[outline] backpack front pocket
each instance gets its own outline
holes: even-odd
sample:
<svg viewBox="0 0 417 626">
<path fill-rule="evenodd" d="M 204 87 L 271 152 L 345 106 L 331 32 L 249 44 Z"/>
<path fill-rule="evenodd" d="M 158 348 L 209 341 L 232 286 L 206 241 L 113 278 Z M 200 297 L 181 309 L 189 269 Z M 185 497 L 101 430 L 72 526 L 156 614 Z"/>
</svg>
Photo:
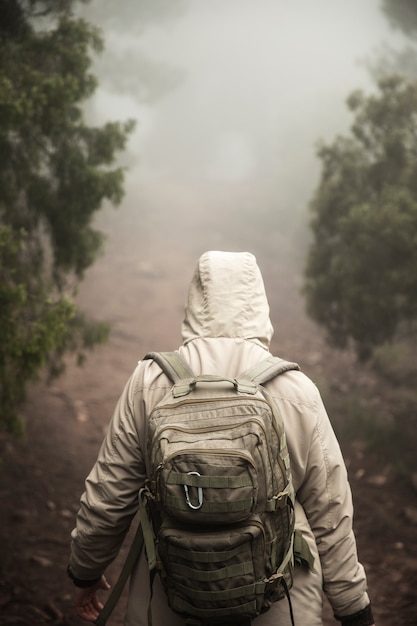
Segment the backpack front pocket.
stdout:
<svg viewBox="0 0 417 626">
<path fill-rule="evenodd" d="M 262 527 L 257 517 L 253 517 L 244 524 L 238 524 L 226 529 L 212 531 L 211 529 L 196 532 L 193 528 L 181 529 L 167 523 L 162 526 L 158 536 L 158 551 L 162 566 L 161 578 L 167 590 L 170 606 L 181 613 L 191 614 L 208 621 L 215 621 L 221 618 L 242 615 L 255 616 L 261 607 L 264 590 L 265 566 L 265 541 Z"/>
<path fill-rule="evenodd" d="M 191 452 L 176 452 L 174 456 L 164 461 L 157 475 L 158 495 L 161 504 L 170 515 L 187 524 L 233 524 L 247 519 L 255 510 L 258 493 L 257 475 L 251 456 L 243 450 L 198 449 Z"/>
</svg>

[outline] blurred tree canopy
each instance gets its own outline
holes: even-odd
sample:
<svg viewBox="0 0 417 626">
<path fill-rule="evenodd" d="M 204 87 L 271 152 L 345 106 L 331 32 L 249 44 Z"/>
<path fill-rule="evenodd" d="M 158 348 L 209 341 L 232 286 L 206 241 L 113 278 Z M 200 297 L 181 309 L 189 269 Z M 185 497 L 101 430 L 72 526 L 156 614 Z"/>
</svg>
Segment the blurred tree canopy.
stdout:
<svg viewBox="0 0 417 626">
<path fill-rule="evenodd" d="M 417 5 L 415 0 L 382 0 L 382 8 L 392 26 L 400 29 L 407 35 L 411 36 L 416 34 L 417 30 Z"/>
<path fill-rule="evenodd" d="M 414 0 L 382 0 L 381 8 L 388 20 L 391 27 L 400 31 L 408 38 L 408 44 L 401 49 L 384 43 L 369 64 L 371 73 L 377 78 L 386 77 L 396 73 L 414 79 L 417 77 L 417 4 Z"/>
<path fill-rule="evenodd" d="M 174 19 L 182 15 L 190 3 L 190 0 L 153 0 L 150 2 L 139 2 L 136 0 L 125 0 L 119 4 L 117 12 L 113 0 L 87 0 L 86 5 L 82 12 L 86 16 L 91 20 L 98 12 L 101 21 L 117 31 L 126 31 L 127 26 L 131 31 L 139 33 L 145 29 L 149 25 L 167 21 Z"/>
<path fill-rule="evenodd" d="M 100 87 L 117 94 L 127 94 L 138 102 L 152 103 L 179 86 L 185 78 L 185 71 L 168 63 L 150 58 L 141 46 L 141 38 L 147 29 L 167 24 L 183 15 L 190 3 L 190 0 L 153 0 L 146 2 L 134 0 L 125 0 L 117 5 L 117 11 L 113 0 L 90 0 L 77 7 L 77 13 L 88 20 L 98 24 L 106 34 L 106 39 L 117 44 L 111 47 L 111 54 L 104 54 L 94 60 L 95 73 L 100 77 Z"/>
<path fill-rule="evenodd" d="M 108 325 L 90 320 L 75 305 L 76 288 L 85 271 L 95 260 L 101 249 L 104 236 L 92 227 L 92 219 L 105 200 L 117 205 L 123 196 L 123 169 L 114 166 L 115 154 L 124 148 L 133 123 L 108 123 L 100 127 L 88 127 L 83 120 L 83 104 L 93 93 L 98 82 L 90 72 L 91 52 L 101 50 L 103 43 L 96 29 L 84 20 L 73 18 L 71 0 L 3 0 L 0 33 L 0 320 L 1 333 L 0 354 L 0 427 L 15 431 L 19 429 L 17 410 L 24 397 L 27 384 L 46 365 L 51 375 L 61 372 L 64 353 L 72 351 L 82 358 L 84 350 L 105 339 L 108 333 Z"/>
<path fill-rule="evenodd" d="M 305 290 L 309 314 L 326 329 L 328 337 L 335 346 L 344 347 L 352 340 L 360 359 L 368 359 L 375 347 L 392 340 L 402 333 L 416 335 L 417 323 L 417 83 L 397 76 L 380 80 L 377 94 L 366 97 L 362 92 L 352 93 L 347 103 L 354 116 L 350 136 L 337 138 L 331 145 L 321 145 L 317 151 L 322 163 L 321 179 L 311 205 L 313 239 L 309 251 L 305 273 Z"/>
</svg>

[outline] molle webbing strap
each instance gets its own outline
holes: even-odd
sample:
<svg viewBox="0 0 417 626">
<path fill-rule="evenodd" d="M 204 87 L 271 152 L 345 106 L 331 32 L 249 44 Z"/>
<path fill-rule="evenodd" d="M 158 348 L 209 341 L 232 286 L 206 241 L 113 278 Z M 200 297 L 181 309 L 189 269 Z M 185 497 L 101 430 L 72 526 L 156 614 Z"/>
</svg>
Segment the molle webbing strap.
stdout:
<svg viewBox="0 0 417 626">
<path fill-rule="evenodd" d="M 294 560 L 294 534 L 291 539 L 290 545 L 287 552 L 280 566 L 277 571 L 277 574 L 273 576 L 279 575 L 282 575 L 286 568 L 288 564 Z"/>
<path fill-rule="evenodd" d="M 199 510 L 202 513 L 233 513 L 250 510 L 253 503 L 252 497 L 244 500 L 234 501 L 217 501 L 219 502 L 204 501 Z M 184 498 L 178 498 L 167 494 L 165 497 L 165 506 L 182 511 L 189 511 L 189 506 Z"/>
<path fill-rule="evenodd" d="M 180 591 L 180 596 L 185 597 L 190 596 L 201 601 L 218 603 L 241 598 L 248 598 L 263 594 L 268 583 L 263 581 L 258 581 L 250 584 L 235 588 L 212 591 L 198 590 L 191 590 L 187 587 L 177 582 L 175 584 L 175 588 Z M 227 609 L 231 612 L 234 608 L 232 606 Z M 241 611 L 241 607 L 239 607 L 239 612 Z"/>
<path fill-rule="evenodd" d="M 269 512 L 273 511 L 277 511 L 285 506 L 293 507 L 292 503 L 291 498 L 293 491 L 292 483 L 288 483 L 284 490 L 283 490 L 271 499 L 267 501 L 265 510 Z"/>
<path fill-rule="evenodd" d="M 157 567 L 158 563 L 155 545 L 155 537 L 152 525 L 152 523 L 148 514 L 146 503 L 146 495 L 147 493 L 146 488 L 142 488 L 139 493 L 139 506 L 140 516 L 148 564 L 149 570 L 152 571 Z"/>
<path fill-rule="evenodd" d="M 241 378 L 248 379 L 258 384 L 263 384 L 271 380 L 282 373 L 292 370 L 301 370 L 297 363 L 287 361 L 280 358 L 271 356 L 257 364 L 257 365 L 247 370 L 238 377 Z"/>
<path fill-rule="evenodd" d="M 246 475 L 240 476 L 205 476 L 171 472 L 166 479 L 166 484 L 186 485 L 190 487 L 203 488 L 228 488 L 230 489 L 253 486 L 253 482 L 250 476 Z"/>
<path fill-rule="evenodd" d="M 296 562 L 306 567 L 311 571 L 313 569 L 314 561 L 315 560 L 313 554 L 312 554 L 308 545 L 300 530 L 296 529 L 294 535 L 294 557 Z"/>
<path fill-rule="evenodd" d="M 189 557 L 189 560 L 195 563 L 207 563 L 205 564 L 221 563 L 228 560 L 241 553 L 242 549 L 240 545 L 230 550 L 217 552 L 204 552 L 192 551 Z M 173 544 L 170 548 L 170 554 L 180 557 L 183 556 L 183 549 L 177 549 Z"/>
<path fill-rule="evenodd" d="M 146 355 L 143 360 L 154 360 L 161 368 L 174 384 L 183 379 L 187 379 L 194 378 L 194 374 L 188 365 L 177 352 L 151 352 Z"/>
<path fill-rule="evenodd" d="M 146 554 L 148 564 L 150 579 L 150 593 L 147 612 L 148 620 L 148 626 L 152 626 L 152 609 L 153 587 L 153 582 L 159 566 L 156 549 L 155 538 L 152 523 L 148 515 L 146 497 L 147 499 L 147 492 L 146 488 L 142 488 L 139 493 L 139 508 Z"/>
<path fill-rule="evenodd" d="M 109 618 L 119 599 L 129 576 L 143 549 L 144 539 L 141 523 L 140 520 L 126 560 L 116 583 L 113 587 L 104 607 L 95 622 L 96 626 L 104 626 Z"/>
<path fill-rule="evenodd" d="M 230 566 L 226 566 L 222 568 L 214 570 L 202 570 L 196 569 L 183 565 L 175 563 L 171 563 L 171 572 L 179 574 L 197 581 L 203 582 L 224 580 L 241 575 L 254 574 L 253 561 L 245 561 L 247 562 L 240 563 Z"/>
</svg>

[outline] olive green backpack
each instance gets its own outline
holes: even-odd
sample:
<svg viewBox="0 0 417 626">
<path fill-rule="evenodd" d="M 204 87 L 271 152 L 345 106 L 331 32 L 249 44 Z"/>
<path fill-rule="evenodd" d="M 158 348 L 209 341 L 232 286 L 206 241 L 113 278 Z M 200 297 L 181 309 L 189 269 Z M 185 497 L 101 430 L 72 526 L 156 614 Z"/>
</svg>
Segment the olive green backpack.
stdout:
<svg viewBox="0 0 417 626">
<path fill-rule="evenodd" d="M 187 625 L 198 626 L 233 624 L 246 625 L 283 597 L 288 597 L 291 619 L 294 624 L 289 592 L 293 581 L 294 557 L 311 565 L 311 556 L 300 534 L 294 531 L 294 493 L 283 421 L 275 402 L 262 385 L 286 371 L 299 369 L 298 365 L 271 356 L 236 378 L 208 375 L 195 376 L 177 352 L 147 354 L 145 359 L 154 359 L 173 383 L 171 390 L 153 409 L 146 426 L 148 480 L 140 493 L 140 526 L 118 586 L 123 585 L 141 550 L 144 541 L 152 585 L 155 574 L 159 574 L 172 610 L 183 616 Z M 110 598 L 97 623 L 103 625 L 116 600 Z M 152 620 L 150 602 L 148 609 L 149 624 Z"/>
</svg>

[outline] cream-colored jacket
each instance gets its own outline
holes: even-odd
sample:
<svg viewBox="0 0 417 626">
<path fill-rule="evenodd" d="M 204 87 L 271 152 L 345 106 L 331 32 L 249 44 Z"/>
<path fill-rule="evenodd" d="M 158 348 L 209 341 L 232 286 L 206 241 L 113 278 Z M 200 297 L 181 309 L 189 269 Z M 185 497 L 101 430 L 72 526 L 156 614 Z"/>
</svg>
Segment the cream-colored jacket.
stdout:
<svg viewBox="0 0 417 626">
<path fill-rule="evenodd" d="M 315 557 L 314 571 L 297 569 L 291 595 L 296 625 L 319 626 L 322 622 L 322 596 L 326 594 L 336 615 L 343 616 L 354 614 L 369 605 L 364 567 L 358 562 L 355 539 L 352 529 L 352 498 L 342 455 L 318 391 L 310 379 L 298 371 L 289 371 L 266 385 L 276 401 L 284 418 L 296 497 L 296 526 L 302 530 Z M 88 477 L 72 537 L 71 568 L 76 577 L 87 579 L 99 577 L 116 556 L 138 507 L 138 494 L 146 475 L 144 455 L 144 425 L 151 409 L 169 391 L 171 383 L 153 361 L 141 361 L 137 366 L 120 397 L 96 463 Z M 201 257 L 190 287 L 182 331 L 184 343 L 178 350 L 195 373 L 218 374 L 234 377 L 269 355 L 268 348 L 273 331 L 269 317 L 269 309 L 262 278 L 252 254 L 211 252 Z M 146 626 L 149 594 L 149 578 L 146 564 L 143 558 L 131 577 L 126 626 Z M 156 579 L 152 604 L 153 626 L 180 626 L 185 622 L 168 608 L 160 582 Z M 282 600 L 253 622 L 255 626 L 290 626 L 288 601 Z"/>
</svg>

